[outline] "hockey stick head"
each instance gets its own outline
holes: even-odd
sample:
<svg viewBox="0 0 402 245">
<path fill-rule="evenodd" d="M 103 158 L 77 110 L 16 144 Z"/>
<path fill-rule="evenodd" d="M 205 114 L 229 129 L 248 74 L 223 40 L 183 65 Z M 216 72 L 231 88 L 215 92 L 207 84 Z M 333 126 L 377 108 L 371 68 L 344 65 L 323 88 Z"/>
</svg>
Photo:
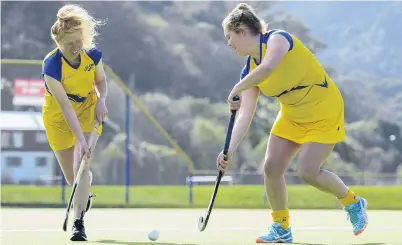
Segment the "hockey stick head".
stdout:
<svg viewBox="0 0 402 245">
<path fill-rule="evenodd" d="M 203 231 L 205 230 L 214 205 L 215 199 L 217 195 L 220 182 L 223 175 L 223 172 L 221 171 L 220 170 L 216 180 L 214 189 L 207 211 L 205 215 L 200 217 L 199 220 L 198 225 L 199 231 Z"/>
<path fill-rule="evenodd" d="M 202 216 L 199 217 L 198 227 L 199 231 L 204 231 L 207 225 L 207 223 L 208 217 L 207 219 L 208 214 L 206 217 Z"/>
<path fill-rule="evenodd" d="M 66 231 L 67 229 L 68 217 L 66 217 L 64 221 L 63 227 L 63 231 Z"/>
</svg>

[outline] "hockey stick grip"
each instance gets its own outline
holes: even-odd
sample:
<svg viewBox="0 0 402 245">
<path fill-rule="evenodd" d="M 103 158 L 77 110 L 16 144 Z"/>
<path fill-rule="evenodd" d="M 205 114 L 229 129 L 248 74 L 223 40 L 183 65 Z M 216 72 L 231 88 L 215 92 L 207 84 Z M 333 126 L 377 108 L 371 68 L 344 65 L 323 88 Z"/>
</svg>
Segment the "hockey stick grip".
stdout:
<svg viewBox="0 0 402 245">
<path fill-rule="evenodd" d="M 237 110 L 231 110 L 231 112 L 232 112 L 230 117 L 229 124 L 227 132 L 224 146 L 223 153 L 225 155 L 227 154 L 229 149 L 231 138 L 232 133 L 236 116 L 236 114 Z M 235 101 L 241 100 L 240 99 L 240 97 L 238 96 L 236 96 L 232 99 Z"/>
</svg>

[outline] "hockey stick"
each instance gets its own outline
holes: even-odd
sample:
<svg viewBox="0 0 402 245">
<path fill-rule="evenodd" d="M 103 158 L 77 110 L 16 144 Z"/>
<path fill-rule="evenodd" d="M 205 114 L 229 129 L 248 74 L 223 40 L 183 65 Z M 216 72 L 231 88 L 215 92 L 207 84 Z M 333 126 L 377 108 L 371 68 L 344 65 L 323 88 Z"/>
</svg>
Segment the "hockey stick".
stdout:
<svg viewBox="0 0 402 245">
<path fill-rule="evenodd" d="M 199 218 L 198 227 L 200 231 L 204 231 L 207 225 L 216 197 L 223 173 L 222 171 L 219 171 L 215 184 L 214 190 L 208 207 L 206 215 Z M 223 155 L 226 155 L 228 151 L 230 143 L 232 133 L 236 115 L 237 110 L 233 110 L 230 112 L 232 112 L 230 117 L 229 124 L 227 132 L 226 137 L 223 153 Z M 238 96 L 234 96 L 234 101 L 236 101 L 240 99 Z"/>
</svg>

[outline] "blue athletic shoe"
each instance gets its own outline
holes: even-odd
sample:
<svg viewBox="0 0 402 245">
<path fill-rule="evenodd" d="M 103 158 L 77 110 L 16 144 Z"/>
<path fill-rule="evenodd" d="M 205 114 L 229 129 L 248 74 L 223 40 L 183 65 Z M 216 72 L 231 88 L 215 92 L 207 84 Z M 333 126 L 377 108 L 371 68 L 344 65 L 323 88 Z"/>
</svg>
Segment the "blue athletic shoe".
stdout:
<svg viewBox="0 0 402 245">
<path fill-rule="evenodd" d="M 256 239 L 256 243 L 292 243 L 293 241 L 291 227 L 287 230 L 281 227 L 280 223 L 273 223 L 272 226 L 269 231 L 268 234 L 264 235 L 261 236 Z"/>
<path fill-rule="evenodd" d="M 363 198 L 358 198 L 358 202 L 345 207 L 345 211 L 348 213 L 347 218 L 348 219 L 349 219 L 353 226 L 353 232 L 356 236 L 363 232 L 365 229 L 368 223 L 367 210 L 367 201 Z"/>
</svg>

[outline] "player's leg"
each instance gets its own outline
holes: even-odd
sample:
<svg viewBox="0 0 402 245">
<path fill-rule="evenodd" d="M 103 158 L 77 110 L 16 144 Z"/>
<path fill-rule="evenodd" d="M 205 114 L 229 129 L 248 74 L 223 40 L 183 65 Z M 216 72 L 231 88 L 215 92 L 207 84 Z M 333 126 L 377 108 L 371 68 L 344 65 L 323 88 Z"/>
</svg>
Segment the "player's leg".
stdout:
<svg viewBox="0 0 402 245">
<path fill-rule="evenodd" d="M 48 141 L 50 145 L 54 152 L 67 183 L 71 186 L 74 182 L 75 174 L 75 170 L 74 164 L 77 160 L 75 154 L 76 149 L 76 145 L 74 142 L 74 136 L 66 123 L 60 123 L 56 124 L 52 123 L 53 127 L 49 127 L 47 124 L 46 130 Z M 84 182 L 85 187 L 85 182 L 89 182 L 90 180 L 88 175 L 86 179 L 82 177 L 79 185 L 78 185 L 76 194 L 74 199 L 73 206 L 75 211 L 80 205 L 76 203 L 78 191 L 82 185 L 81 183 Z M 85 198 L 85 207 L 89 207 L 90 202 L 91 198 L 88 193 Z M 75 213 L 76 218 L 79 217 Z M 75 238 L 71 239 L 74 240 Z"/>
<path fill-rule="evenodd" d="M 74 221 L 72 230 L 72 234 L 71 241 L 86 241 L 87 239 L 84 223 L 84 216 L 87 208 L 88 202 L 88 198 L 90 195 L 90 176 L 88 163 L 84 168 L 81 174 L 82 174 L 79 185 L 77 187 L 75 196 L 73 201 L 74 207 L 73 205 L 74 211 Z M 77 140 L 74 147 L 74 175 L 76 179 L 81 162 L 82 154 L 81 146 Z M 84 133 L 87 142 L 89 142 L 89 133 Z"/>
<path fill-rule="evenodd" d="M 72 185 L 74 181 L 73 163 L 74 161 L 74 146 L 73 146 L 64 150 L 54 151 L 57 160 L 59 164 L 65 178 L 68 185 Z"/>
<path fill-rule="evenodd" d="M 324 162 L 331 152 L 334 146 L 333 144 L 307 143 L 301 147 L 298 159 L 298 174 L 301 179 L 307 183 L 325 192 L 330 193 L 334 195 L 339 198 L 344 197 L 348 191 L 347 187 L 339 177 L 335 174 L 329 171 L 321 169 L 321 166 Z"/>
<path fill-rule="evenodd" d="M 68 185 L 72 185 L 74 181 L 74 170 L 73 166 L 74 160 L 74 146 L 64 150 L 56 151 L 54 152 L 57 160 L 59 164 Z M 92 197 L 93 197 L 92 193 L 90 193 L 88 198 L 87 199 L 87 203 L 86 207 L 85 212 L 89 212 L 88 211 L 92 205 Z M 92 183 L 92 174 L 93 173 L 89 172 L 89 181 L 91 185 Z"/>
<path fill-rule="evenodd" d="M 291 141 L 272 134 L 271 135 L 268 141 L 264 165 L 264 171 L 265 187 L 269 202 L 272 210 L 271 214 L 274 222 L 269 232 L 268 233 L 257 238 L 257 243 L 278 242 L 292 242 L 292 236 L 289 223 L 289 212 L 287 207 L 288 199 L 284 174 L 291 160 L 299 148 L 298 144 Z"/>
<path fill-rule="evenodd" d="M 337 175 L 332 172 L 326 170 L 322 170 L 321 167 L 324 162 L 331 152 L 334 146 L 333 144 L 324 144 L 311 142 L 305 144 L 301 147 L 298 162 L 298 174 L 305 182 L 319 189 L 335 196 L 344 207 L 350 217 L 353 227 L 354 234 L 357 235 L 364 231 L 367 224 L 367 218 L 366 209 L 367 203 L 365 199 L 356 196 L 344 183 Z"/>
<path fill-rule="evenodd" d="M 90 172 L 88 164 L 83 168 L 82 174 L 79 185 L 77 187 L 76 194 L 74 200 L 74 210 L 75 218 L 81 217 L 83 211 L 86 212 L 88 201 L 88 197 L 90 196 L 89 189 L 90 184 L 92 179 Z M 77 140 L 74 147 L 74 176 L 76 179 L 78 171 L 80 167 L 82 157 L 82 153 L 81 146 Z M 87 142 L 89 142 L 90 133 L 84 133 Z"/>
<path fill-rule="evenodd" d="M 80 124 L 81 127 L 83 131 L 87 141 L 89 144 L 89 138 L 94 126 L 95 122 L 95 112 L 97 99 L 98 99 L 95 93 L 91 93 L 91 94 L 84 103 L 78 110 L 78 117 Z M 93 200 L 92 198 L 96 196 L 89 192 L 89 197 L 86 208 L 85 212 L 86 212 L 91 208 Z M 92 184 L 93 178 L 93 175 L 90 169 L 90 164 L 87 164 L 88 168 L 87 170 L 89 177 L 89 188 Z M 97 135 L 101 135 L 103 128 L 102 124 L 98 126 Z M 79 162 L 76 162 L 77 166 L 79 165 Z M 76 156 L 78 160 L 80 156 Z M 77 170 L 78 172 L 78 167 Z"/>
<path fill-rule="evenodd" d="M 68 185 L 72 185 L 74 181 L 75 174 L 74 173 L 74 165 L 75 157 L 74 155 L 75 147 L 73 146 L 67 149 L 58 151 L 54 151 L 57 160 L 59 164 Z M 87 209 L 86 207 L 86 212 L 88 211 L 91 205 L 91 197 L 92 195 L 90 193 L 90 197 L 88 200 Z M 89 182 L 92 183 L 92 174 L 93 173 L 89 172 Z"/>
</svg>

